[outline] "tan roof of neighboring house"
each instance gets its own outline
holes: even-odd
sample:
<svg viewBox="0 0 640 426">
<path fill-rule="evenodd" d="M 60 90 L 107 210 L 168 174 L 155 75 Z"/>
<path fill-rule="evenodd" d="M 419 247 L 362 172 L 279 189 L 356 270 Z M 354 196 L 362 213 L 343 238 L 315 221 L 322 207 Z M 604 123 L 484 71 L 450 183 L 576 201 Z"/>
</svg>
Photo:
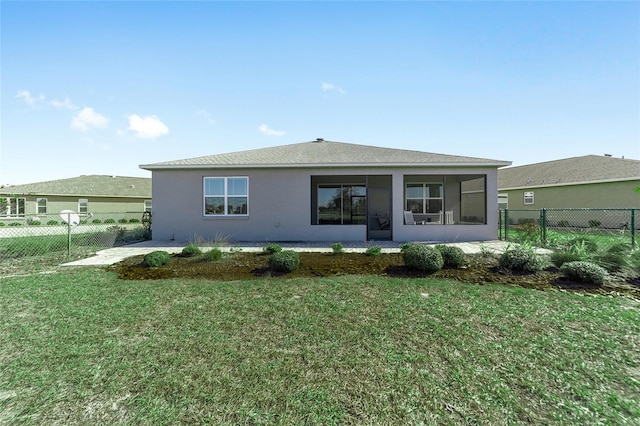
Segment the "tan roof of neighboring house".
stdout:
<svg viewBox="0 0 640 426">
<path fill-rule="evenodd" d="M 636 160 L 594 155 L 575 157 L 515 167 L 509 167 L 498 170 L 498 188 L 502 190 L 520 188 L 534 187 L 621 181 L 640 179 L 640 161 Z"/>
<path fill-rule="evenodd" d="M 116 197 L 151 198 L 151 178 L 130 177 L 99 175 L 84 175 L 78 177 L 19 185 L 8 186 L 0 189 L 0 194 L 11 195 L 85 196 L 102 197 Z"/>
<path fill-rule="evenodd" d="M 329 141 L 320 139 L 315 141 L 257 149 L 178 160 L 143 165 L 139 167 L 150 170 L 161 169 L 206 168 L 232 168 L 245 167 L 250 168 L 273 167 L 324 167 L 407 166 L 422 166 L 429 164 L 444 166 L 489 166 L 498 167 L 509 165 L 509 161 L 503 161 L 469 157 L 439 154 L 417 151 L 379 147 Z"/>
</svg>

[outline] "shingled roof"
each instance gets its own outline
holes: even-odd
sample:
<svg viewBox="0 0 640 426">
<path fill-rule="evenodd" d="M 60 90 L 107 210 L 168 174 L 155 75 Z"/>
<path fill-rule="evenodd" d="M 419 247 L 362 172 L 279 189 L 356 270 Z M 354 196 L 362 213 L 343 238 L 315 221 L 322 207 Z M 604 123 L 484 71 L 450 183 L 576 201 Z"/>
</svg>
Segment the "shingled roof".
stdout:
<svg viewBox="0 0 640 426">
<path fill-rule="evenodd" d="M 503 168 L 498 171 L 498 188 L 502 190 L 533 187 L 610 182 L 633 180 L 640 180 L 640 161 L 606 156 L 588 155 L 587 156 L 575 157 L 521 166 Z"/>
<path fill-rule="evenodd" d="M 400 149 L 396 149 L 329 141 L 319 139 L 315 141 L 199 157 L 144 165 L 139 167 L 150 170 L 165 169 L 210 168 L 274 168 L 297 167 L 338 167 L 421 166 L 427 165 L 450 166 L 486 166 L 501 167 L 511 164 L 510 162 L 480 158 L 448 155 Z"/>
<path fill-rule="evenodd" d="M 77 177 L 19 185 L 9 186 L 0 189 L 0 194 L 11 195 L 38 195 L 61 196 L 92 196 L 94 197 L 151 198 L 151 178 L 130 177 L 99 175 L 84 175 Z"/>
</svg>

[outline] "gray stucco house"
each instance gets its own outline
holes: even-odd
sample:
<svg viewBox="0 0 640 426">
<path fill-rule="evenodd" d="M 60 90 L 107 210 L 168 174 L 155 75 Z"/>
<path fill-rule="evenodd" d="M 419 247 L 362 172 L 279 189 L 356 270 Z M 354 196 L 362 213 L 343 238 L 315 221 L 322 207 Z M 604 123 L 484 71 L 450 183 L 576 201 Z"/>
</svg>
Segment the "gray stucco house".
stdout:
<svg viewBox="0 0 640 426">
<path fill-rule="evenodd" d="M 491 240 L 497 237 L 498 208 L 497 201 L 497 170 L 511 162 L 335 142 L 319 139 L 315 141 L 143 165 L 141 169 L 152 171 L 153 217 L 153 239 L 158 240 L 189 240 L 200 238 L 212 240 L 220 236 L 235 241 L 361 241 L 370 240 L 417 241 L 458 241 Z"/>
</svg>

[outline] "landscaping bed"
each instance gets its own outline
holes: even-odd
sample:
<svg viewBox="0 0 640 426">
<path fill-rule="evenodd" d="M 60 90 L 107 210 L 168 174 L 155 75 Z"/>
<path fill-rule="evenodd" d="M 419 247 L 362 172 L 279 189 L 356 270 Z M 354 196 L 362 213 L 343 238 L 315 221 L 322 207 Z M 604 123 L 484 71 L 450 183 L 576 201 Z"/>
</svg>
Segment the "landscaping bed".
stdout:
<svg viewBox="0 0 640 426">
<path fill-rule="evenodd" d="M 465 267 L 458 269 L 445 269 L 429 274 L 405 267 L 401 253 L 384 253 L 378 256 L 367 256 L 362 253 L 335 253 L 305 252 L 299 253 L 300 263 L 298 270 L 286 274 L 272 272 L 269 268 L 269 254 L 244 251 L 225 255 L 219 262 L 209 262 L 197 257 L 172 256 L 167 265 L 151 268 L 144 265 L 142 256 L 131 257 L 111 267 L 122 280 L 141 280 L 173 278 L 192 278 L 225 281 L 260 279 L 267 277 L 284 277 L 288 278 L 309 277 L 327 277 L 345 275 L 377 275 L 401 278 L 415 278 L 423 277 L 444 278 L 475 284 L 494 283 L 544 290 L 559 289 L 604 294 L 623 294 L 640 299 L 640 277 L 621 274 L 611 274 L 603 285 L 592 285 L 574 282 L 564 277 L 558 268 L 549 267 L 534 273 L 520 273 L 499 267 L 497 257 L 487 254 L 466 254 L 465 259 Z"/>
</svg>

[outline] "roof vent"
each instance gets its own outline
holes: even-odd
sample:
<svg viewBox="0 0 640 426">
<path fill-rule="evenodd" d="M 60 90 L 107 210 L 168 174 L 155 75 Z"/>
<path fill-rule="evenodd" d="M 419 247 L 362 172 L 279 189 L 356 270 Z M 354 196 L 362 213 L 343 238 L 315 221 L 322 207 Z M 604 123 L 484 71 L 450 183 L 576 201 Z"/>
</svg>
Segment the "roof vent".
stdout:
<svg viewBox="0 0 640 426">
<path fill-rule="evenodd" d="M 324 139 L 322 138 L 316 138 L 316 141 L 314 142 L 319 143 L 324 142 Z"/>
<path fill-rule="evenodd" d="M 607 157 L 612 157 L 612 154 L 609 154 L 605 153 L 604 156 Z"/>
</svg>

